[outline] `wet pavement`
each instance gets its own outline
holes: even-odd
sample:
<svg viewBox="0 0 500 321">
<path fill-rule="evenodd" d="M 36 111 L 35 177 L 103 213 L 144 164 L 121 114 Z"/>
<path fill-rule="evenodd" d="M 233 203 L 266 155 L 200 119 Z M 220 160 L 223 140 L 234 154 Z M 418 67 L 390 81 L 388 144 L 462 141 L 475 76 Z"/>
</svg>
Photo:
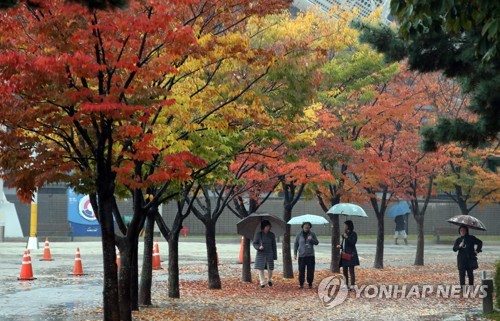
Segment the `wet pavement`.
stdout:
<svg viewBox="0 0 500 321">
<path fill-rule="evenodd" d="M 26 244 L 17 242 L 0 243 L 0 321 L 75 321 L 86 320 L 85 311 L 93 311 L 102 305 L 102 254 L 100 242 L 50 242 L 50 249 L 54 261 L 39 261 L 43 254 L 43 242 L 39 242 L 39 250 L 31 250 L 33 273 L 37 279 L 32 281 L 18 281 L 23 254 Z M 189 239 L 181 239 L 179 247 L 179 258 L 181 271 L 180 280 L 206 280 L 206 249 L 202 239 Z M 395 245 L 387 242 L 384 251 L 384 266 L 409 266 L 414 263 L 416 245 Z M 229 269 L 236 270 L 241 268 L 237 261 L 240 247 L 239 238 L 221 239 L 217 245 L 219 260 L 225 268 L 220 270 L 222 278 L 227 277 L 223 272 Z M 425 249 L 425 264 L 443 264 L 456 262 L 456 256 L 451 250 L 451 244 L 438 244 L 428 243 Z M 361 264 L 368 267 L 372 267 L 375 250 L 375 241 L 359 241 L 358 248 Z M 500 237 L 498 242 L 486 242 L 478 262 L 491 264 L 500 258 Z M 325 269 L 329 267 L 331 246 L 325 240 L 316 249 L 317 269 Z M 73 271 L 75 259 L 75 249 L 80 248 L 84 276 L 75 277 L 67 275 Z M 168 277 L 166 270 L 154 272 L 154 281 L 166 281 Z M 167 260 L 167 242 L 159 242 L 161 260 Z M 282 270 L 281 252 L 275 269 L 278 273 Z M 142 243 L 138 253 L 142 253 Z"/>
</svg>

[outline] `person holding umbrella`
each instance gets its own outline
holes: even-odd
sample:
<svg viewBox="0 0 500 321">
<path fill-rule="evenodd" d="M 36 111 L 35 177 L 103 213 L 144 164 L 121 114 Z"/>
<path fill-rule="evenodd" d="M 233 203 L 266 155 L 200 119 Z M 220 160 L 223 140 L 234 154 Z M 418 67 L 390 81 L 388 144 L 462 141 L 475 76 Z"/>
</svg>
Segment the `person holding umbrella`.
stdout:
<svg viewBox="0 0 500 321">
<path fill-rule="evenodd" d="M 357 238 L 357 234 L 354 230 L 354 226 L 352 220 L 348 220 L 344 222 L 344 232 L 342 235 L 342 245 L 336 246 L 342 250 L 341 257 L 339 264 L 343 269 L 343 273 L 346 280 L 346 287 L 349 282 L 349 278 L 348 271 L 351 278 L 351 283 L 350 290 L 354 290 L 355 280 L 355 273 L 354 268 L 360 264 L 357 252 L 356 246 Z"/>
<path fill-rule="evenodd" d="M 399 215 L 394 218 L 395 224 L 394 244 L 398 246 L 398 234 L 399 234 L 403 237 L 405 245 L 408 245 L 406 229 L 406 224 L 405 215 Z"/>
<path fill-rule="evenodd" d="M 312 225 L 310 222 L 303 222 L 301 226 L 302 230 L 297 236 L 294 245 L 294 259 L 297 260 L 297 252 L 299 255 L 298 259 L 299 271 L 299 287 L 302 288 L 304 287 L 305 275 L 306 269 L 307 267 L 307 280 L 309 288 L 313 287 L 314 274 L 315 266 L 315 260 L 314 245 L 318 245 L 319 242 L 315 233 L 311 231 Z"/>
<path fill-rule="evenodd" d="M 271 288 L 273 285 L 272 280 L 272 276 L 274 268 L 274 260 L 277 260 L 277 250 L 276 239 L 274 233 L 270 231 L 272 226 L 268 220 L 263 220 L 261 223 L 261 231 L 256 233 L 254 238 L 253 245 L 257 251 L 255 260 L 255 264 L 254 268 L 259 271 L 260 287 L 264 288 L 266 283 L 265 280 L 264 270 L 267 269 L 268 271 L 268 284 Z"/>
<path fill-rule="evenodd" d="M 403 237 L 405 245 L 408 245 L 407 237 L 407 215 L 411 213 L 411 210 L 407 202 L 402 200 L 395 203 L 388 209 L 387 214 L 388 217 L 394 218 L 395 225 L 394 242 L 395 245 L 398 245 L 398 235 L 401 235 Z"/>
<path fill-rule="evenodd" d="M 458 252 L 457 259 L 457 265 L 459 272 L 459 280 L 463 290 L 465 286 L 465 274 L 467 273 L 469 284 L 470 286 L 474 285 L 474 279 L 473 270 L 478 269 L 477 254 L 482 251 L 482 246 L 483 242 L 475 236 L 469 234 L 469 228 L 464 225 L 460 226 L 458 231 L 460 235 L 456 240 L 453 247 L 453 252 Z"/>
</svg>

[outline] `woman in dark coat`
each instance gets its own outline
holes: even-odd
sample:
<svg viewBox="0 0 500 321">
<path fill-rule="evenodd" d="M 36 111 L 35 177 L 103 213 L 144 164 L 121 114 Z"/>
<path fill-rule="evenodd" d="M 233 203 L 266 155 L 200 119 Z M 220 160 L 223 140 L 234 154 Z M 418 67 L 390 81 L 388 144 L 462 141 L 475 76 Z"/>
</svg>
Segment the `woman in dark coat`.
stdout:
<svg viewBox="0 0 500 321">
<path fill-rule="evenodd" d="M 349 278 L 348 271 L 351 278 L 351 284 L 350 289 L 353 290 L 355 283 L 355 274 L 354 267 L 360 265 L 356 247 L 357 235 L 354 231 L 354 226 L 352 220 L 348 220 L 344 222 L 344 232 L 342 236 L 342 245 L 338 245 L 342 251 L 342 253 L 346 253 L 351 255 L 349 260 L 342 258 L 342 254 L 339 264 L 343 269 L 343 273 L 346 280 L 346 285 L 350 284 L 349 283 Z"/>
<path fill-rule="evenodd" d="M 276 239 L 274 233 L 270 232 L 271 228 L 271 223 L 267 220 L 263 220 L 261 223 L 261 231 L 256 233 L 254 238 L 253 245 L 257 252 L 255 260 L 255 269 L 259 271 L 260 284 L 261 288 L 265 288 L 265 283 L 264 270 L 267 269 L 268 271 L 268 282 L 267 282 L 270 287 L 273 285 L 272 280 L 272 275 L 274 268 L 274 260 L 277 260 L 277 252 Z"/>
<path fill-rule="evenodd" d="M 482 248 L 482 241 L 474 236 L 469 234 L 468 227 L 464 226 L 460 226 L 458 231 L 459 231 L 460 236 L 455 242 L 453 247 L 453 251 L 456 252 L 458 251 L 457 260 L 457 265 L 459 272 L 459 278 L 461 287 L 465 286 L 465 274 L 467 273 L 469 285 L 473 285 L 474 281 L 473 270 L 478 269 L 477 257 L 477 253 L 481 252 Z"/>
</svg>

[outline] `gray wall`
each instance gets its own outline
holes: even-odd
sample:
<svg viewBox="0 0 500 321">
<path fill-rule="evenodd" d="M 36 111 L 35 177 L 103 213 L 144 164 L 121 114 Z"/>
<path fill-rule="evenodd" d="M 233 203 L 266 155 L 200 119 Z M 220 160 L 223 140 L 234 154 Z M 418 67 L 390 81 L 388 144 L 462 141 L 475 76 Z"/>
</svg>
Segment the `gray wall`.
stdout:
<svg viewBox="0 0 500 321">
<path fill-rule="evenodd" d="M 431 235 L 434 227 L 454 227 L 451 224 L 446 222 L 447 219 L 460 213 L 458 206 L 454 203 L 441 200 L 435 200 L 429 204 L 426 212 L 425 225 L 425 233 Z M 470 214 L 481 220 L 487 227 L 488 231 L 479 231 L 474 233 L 481 235 L 500 235 L 500 222 L 499 218 L 500 206 L 496 205 L 491 205 L 481 209 L 474 209 Z M 376 235 L 377 231 L 377 220 L 374 212 L 369 204 L 361 205 L 368 215 L 368 218 L 350 217 L 340 216 L 340 222 L 350 219 L 354 222 L 355 228 L 358 234 Z M 217 226 L 217 232 L 220 234 L 236 234 L 236 223 L 240 220 L 231 212 L 227 209 L 219 219 Z M 293 216 L 305 214 L 311 214 L 322 215 L 327 218 L 319 206 L 316 201 L 306 201 L 302 200 L 297 203 L 293 210 Z M 258 212 L 267 212 L 275 215 L 281 218 L 283 211 L 282 199 L 275 198 L 269 200 Z M 193 216 L 189 216 L 183 224 L 189 228 L 189 233 L 200 234 L 204 234 L 203 225 Z M 386 235 L 392 235 L 394 232 L 395 224 L 392 218 L 385 218 L 385 231 Z M 327 225 L 313 227 L 317 234 L 324 235 L 330 235 L 330 227 Z M 408 232 L 411 234 L 416 234 L 416 223 L 411 214 L 408 220 Z M 168 205 L 163 207 L 163 214 L 166 219 L 171 215 L 175 213 L 175 208 Z M 298 226 L 292 226 L 292 235 L 301 228 Z"/>
<path fill-rule="evenodd" d="M 38 195 L 38 221 L 45 224 L 58 223 L 67 221 L 67 202 L 66 189 L 59 187 L 48 187 L 41 190 Z M 433 227 L 453 227 L 445 221 L 452 216 L 460 214 L 459 208 L 455 203 L 441 199 L 431 201 L 426 213 L 425 224 L 425 234 L 432 234 Z M 477 207 L 470 213 L 487 225 L 488 231 L 474 233 L 480 235 L 500 235 L 500 205 L 494 204 L 481 208 Z M 366 204 L 361 205 L 368 214 L 369 218 L 348 218 L 353 220 L 357 234 L 375 235 L 377 230 L 377 221 L 374 213 L 370 206 Z M 30 205 L 20 203 L 14 191 L 6 188 L 5 193 L 8 200 L 15 204 L 24 235 L 29 237 Z M 216 232 L 220 235 L 236 235 L 236 224 L 239 220 L 232 212 L 226 209 L 219 219 Z M 294 216 L 302 215 L 307 213 L 325 216 L 315 200 L 303 200 L 298 202 L 293 211 Z M 281 218 L 282 212 L 282 198 L 276 197 L 268 200 L 259 211 L 273 214 Z M 189 235 L 204 235 L 204 225 L 192 214 L 185 220 L 184 224 L 189 230 Z M 174 204 L 163 205 L 162 214 L 169 225 L 175 214 L 176 208 Z M 393 235 L 395 223 L 391 218 L 385 218 L 385 235 Z M 133 214 L 130 200 L 120 202 L 119 206 L 123 214 Z M 318 235 L 329 235 L 329 225 L 313 226 Z M 409 234 L 416 234 L 416 223 L 410 214 L 409 221 Z M 292 235 L 301 227 L 292 225 Z M 342 215 L 339 220 L 343 222 L 346 218 Z"/>
</svg>

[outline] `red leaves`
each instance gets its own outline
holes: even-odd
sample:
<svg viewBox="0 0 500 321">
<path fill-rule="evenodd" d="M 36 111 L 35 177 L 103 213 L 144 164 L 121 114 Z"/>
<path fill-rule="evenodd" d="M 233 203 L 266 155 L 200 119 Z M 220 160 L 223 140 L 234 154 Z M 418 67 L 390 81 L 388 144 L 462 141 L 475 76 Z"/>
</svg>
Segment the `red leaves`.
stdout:
<svg viewBox="0 0 500 321">
<path fill-rule="evenodd" d="M 313 289 L 298 289 L 297 273 L 294 279 L 284 279 L 278 271 L 273 277 L 274 286 L 261 289 L 258 285 L 258 274 L 253 272 L 253 283 L 243 283 L 237 275 L 241 268 L 237 265 L 221 265 L 220 273 L 230 277 L 222 278 L 222 290 L 208 290 L 206 280 L 180 282 L 181 299 L 167 299 L 167 282 L 154 282 L 153 300 L 162 303 L 162 308 L 146 308 L 134 314 L 134 319 L 141 320 L 167 319 L 172 320 L 248 320 L 252 319 L 263 320 L 308 320 L 312 318 L 319 320 L 329 320 L 340 312 L 345 318 L 360 320 L 388 319 L 393 320 L 420 318 L 423 313 L 438 319 L 445 314 L 457 315 L 466 313 L 470 308 L 480 307 L 481 299 L 443 299 L 430 294 L 426 298 L 414 299 L 387 299 L 356 297 L 356 292 L 349 292 L 348 299 L 337 308 L 327 309 L 322 305 L 317 293 L 318 284 L 325 278 L 333 274 L 327 270 L 316 271 Z M 455 264 L 434 264 L 421 267 L 409 266 L 387 267 L 383 270 L 363 267 L 356 267 L 357 286 L 374 285 L 424 285 L 457 284 L 458 274 Z M 181 267 L 181 274 L 189 274 L 204 273 L 203 268 L 196 266 Z M 493 270 L 493 266 L 484 264 L 483 269 Z"/>
</svg>

